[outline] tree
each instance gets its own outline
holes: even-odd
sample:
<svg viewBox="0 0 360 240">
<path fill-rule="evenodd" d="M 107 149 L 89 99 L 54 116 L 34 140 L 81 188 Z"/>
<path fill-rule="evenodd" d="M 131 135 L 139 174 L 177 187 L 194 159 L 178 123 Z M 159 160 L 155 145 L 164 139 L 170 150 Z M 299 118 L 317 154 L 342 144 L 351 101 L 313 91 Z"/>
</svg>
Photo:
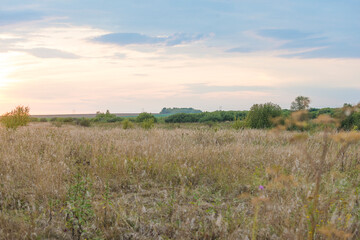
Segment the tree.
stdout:
<svg viewBox="0 0 360 240">
<path fill-rule="evenodd" d="M 254 128 L 270 128 L 273 124 L 271 120 L 273 118 L 281 116 L 281 108 L 279 105 L 268 102 L 270 103 L 260 104 L 254 104 L 251 108 L 246 118 L 246 122 L 249 127 Z"/>
<path fill-rule="evenodd" d="M 296 111 L 303 110 L 307 110 L 309 107 L 310 102 L 311 102 L 309 98 L 308 97 L 300 96 L 299 96 L 295 98 L 295 99 L 291 104 L 291 110 Z"/>
</svg>

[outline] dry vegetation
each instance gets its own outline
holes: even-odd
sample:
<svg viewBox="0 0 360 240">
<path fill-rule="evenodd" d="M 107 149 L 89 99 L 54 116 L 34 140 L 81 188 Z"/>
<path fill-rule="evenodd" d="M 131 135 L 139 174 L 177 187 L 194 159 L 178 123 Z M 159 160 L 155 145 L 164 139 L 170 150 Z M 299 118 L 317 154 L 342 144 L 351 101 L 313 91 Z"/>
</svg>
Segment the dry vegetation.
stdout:
<svg viewBox="0 0 360 240">
<path fill-rule="evenodd" d="M 45 123 L 20 128 L 16 131 L 0 129 L 0 239 L 360 239 L 360 217 L 359 195 L 360 167 L 359 133 L 318 133 L 311 135 L 306 133 L 226 129 L 215 131 L 211 129 L 125 129 L 85 128 L 73 126 L 56 127 Z"/>
</svg>

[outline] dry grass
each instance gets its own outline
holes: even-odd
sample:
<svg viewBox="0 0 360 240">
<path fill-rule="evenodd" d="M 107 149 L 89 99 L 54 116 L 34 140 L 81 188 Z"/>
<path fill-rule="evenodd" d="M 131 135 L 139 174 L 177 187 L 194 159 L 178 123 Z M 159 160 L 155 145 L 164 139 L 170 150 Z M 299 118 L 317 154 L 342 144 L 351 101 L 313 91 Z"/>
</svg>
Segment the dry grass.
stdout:
<svg viewBox="0 0 360 240">
<path fill-rule="evenodd" d="M 312 135 L 284 132 L 253 130 L 171 129 L 126 129 L 84 128 L 72 126 L 55 127 L 45 123 L 21 128 L 16 131 L 0 130 L 0 239 L 247 239 L 303 239 L 307 238 L 322 239 L 360 239 L 360 217 L 359 195 L 360 187 L 360 152 L 356 134 L 351 135 L 351 142 L 346 140 L 346 134 L 328 138 L 324 156 L 324 132 Z M 78 208 L 82 219 L 80 232 L 72 224 L 69 212 L 75 214 Z M 86 195 L 74 201 L 74 186 L 85 189 Z M 91 205 L 86 205 L 83 200 L 89 200 Z"/>
</svg>

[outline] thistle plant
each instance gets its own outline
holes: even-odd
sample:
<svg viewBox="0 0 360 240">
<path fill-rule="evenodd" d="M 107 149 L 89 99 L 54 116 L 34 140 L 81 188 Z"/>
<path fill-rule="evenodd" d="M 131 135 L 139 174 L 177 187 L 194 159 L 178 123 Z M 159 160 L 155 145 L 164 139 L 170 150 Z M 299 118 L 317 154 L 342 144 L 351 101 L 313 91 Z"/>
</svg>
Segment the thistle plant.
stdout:
<svg viewBox="0 0 360 240">
<path fill-rule="evenodd" d="M 94 212 L 91 203 L 91 184 L 89 178 L 84 177 L 79 173 L 74 176 L 74 182 L 69 188 L 67 196 L 65 209 L 64 211 L 66 215 L 66 224 L 67 228 L 71 230 L 73 238 L 80 240 L 83 234 L 87 232 L 87 228 L 91 219 L 94 217 Z"/>
</svg>

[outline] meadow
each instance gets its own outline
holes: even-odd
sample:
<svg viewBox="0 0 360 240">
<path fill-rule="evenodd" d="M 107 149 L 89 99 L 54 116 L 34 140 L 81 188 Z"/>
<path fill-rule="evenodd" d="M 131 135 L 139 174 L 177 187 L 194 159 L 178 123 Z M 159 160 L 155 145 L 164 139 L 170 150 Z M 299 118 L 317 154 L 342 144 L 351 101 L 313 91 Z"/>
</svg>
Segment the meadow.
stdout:
<svg viewBox="0 0 360 240">
<path fill-rule="evenodd" d="M 216 127 L 204 125 L 158 125 L 148 130 L 139 127 L 124 129 L 119 125 L 83 127 L 74 125 L 55 126 L 49 123 L 33 123 L 15 130 L 0 128 L 0 239 L 360 239 L 360 163 L 359 132 L 316 131 L 311 133 L 291 131 L 244 129 L 235 130 L 229 127 Z"/>
</svg>

